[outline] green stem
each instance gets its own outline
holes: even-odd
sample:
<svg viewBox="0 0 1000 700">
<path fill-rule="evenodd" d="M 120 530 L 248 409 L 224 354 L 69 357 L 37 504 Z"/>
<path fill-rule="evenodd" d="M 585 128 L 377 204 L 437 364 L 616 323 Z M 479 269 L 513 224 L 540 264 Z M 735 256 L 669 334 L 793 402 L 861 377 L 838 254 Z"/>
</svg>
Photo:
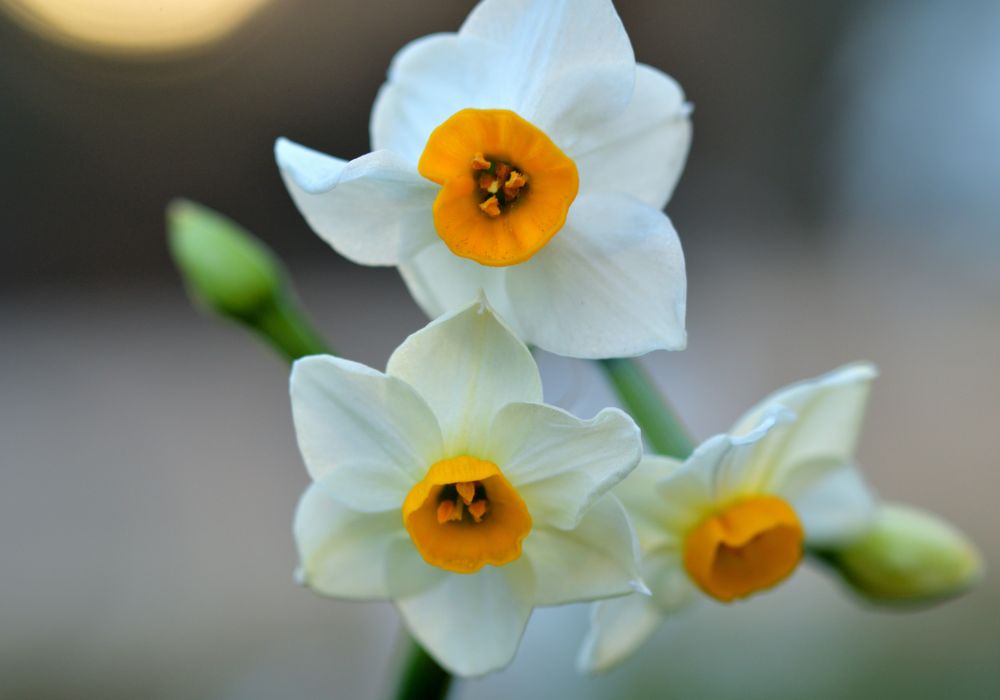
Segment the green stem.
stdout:
<svg viewBox="0 0 1000 700">
<path fill-rule="evenodd" d="M 695 447 L 695 443 L 665 398 L 657 390 L 650 377 L 636 359 L 621 358 L 601 360 L 599 362 L 618 394 L 627 410 L 639 426 L 653 451 L 660 454 L 681 459 L 688 457 Z"/>
<path fill-rule="evenodd" d="M 294 298 L 284 297 L 264 308 L 258 313 L 242 321 L 261 336 L 290 362 L 307 355 L 324 354 L 333 354 L 332 349 L 312 326 L 304 313 L 298 306 Z"/>
<path fill-rule="evenodd" d="M 395 700 L 442 700 L 446 698 L 452 681 L 452 676 L 437 663 L 417 642 L 410 640 L 405 666 L 402 673 L 394 696 Z"/>
</svg>

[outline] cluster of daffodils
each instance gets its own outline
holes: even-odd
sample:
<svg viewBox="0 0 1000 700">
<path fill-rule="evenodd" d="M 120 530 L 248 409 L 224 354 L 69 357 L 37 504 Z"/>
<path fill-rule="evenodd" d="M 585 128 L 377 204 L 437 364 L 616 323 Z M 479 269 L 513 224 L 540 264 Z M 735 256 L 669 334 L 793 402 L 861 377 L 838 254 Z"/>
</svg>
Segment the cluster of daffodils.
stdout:
<svg viewBox="0 0 1000 700">
<path fill-rule="evenodd" d="M 301 500 L 294 523 L 302 583 L 319 593 L 344 599 L 393 601 L 412 634 L 441 665 L 456 675 L 479 675 L 502 668 L 512 660 L 533 607 L 597 600 L 578 661 L 585 671 L 604 671 L 628 656 L 671 614 L 703 598 L 728 603 L 780 585 L 811 554 L 872 600 L 923 600 L 955 594 L 974 581 L 981 567 L 975 550 L 958 532 L 928 514 L 879 502 L 861 477 L 853 457 L 874 368 L 860 363 L 781 390 L 753 409 L 730 430 L 703 443 L 685 460 L 643 454 L 639 429 L 629 416 L 613 407 L 586 421 L 543 403 L 541 381 L 529 345 L 572 357 L 607 358 L 685 347 L 686 278 L 679 239 L 663 210 L 678 179 L 690 141 L 690 110 L 676 82 L 652 67 L 636 64 L 628 37 L 609 0 L 483 0 L 455 34 L 438 34 L 412 42 L 395 57 L 370 119 L 373 152 L 347 162 L 280 139 L 275 155 L 291 195 L 311 227 L 338 252 L 363 265 L 396 265 L 415 300 L 434 321 L 402 342 L 383 373 L 348 360 L 317 354 L 296 361 L 291 375 L 291 399 L 299 447 L 313 482 Z"/>
</svg>

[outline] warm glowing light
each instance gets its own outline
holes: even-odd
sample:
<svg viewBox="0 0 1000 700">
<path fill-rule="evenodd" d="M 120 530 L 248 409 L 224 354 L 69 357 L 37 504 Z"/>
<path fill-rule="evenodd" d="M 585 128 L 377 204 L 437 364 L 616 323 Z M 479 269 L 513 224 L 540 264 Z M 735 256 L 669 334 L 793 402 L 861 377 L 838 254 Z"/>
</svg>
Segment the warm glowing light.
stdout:
<svg viewBox="0 0 1000 700">
<path fill-rule="evenodd" d="M 265 5 L 270 0 L 0 0 L 0 6 L 22 24 L 47 37 L 65 44 L 102 52 L 121 53 L 164 53 L 207 44 L 230 33 Z"/>
</svg>

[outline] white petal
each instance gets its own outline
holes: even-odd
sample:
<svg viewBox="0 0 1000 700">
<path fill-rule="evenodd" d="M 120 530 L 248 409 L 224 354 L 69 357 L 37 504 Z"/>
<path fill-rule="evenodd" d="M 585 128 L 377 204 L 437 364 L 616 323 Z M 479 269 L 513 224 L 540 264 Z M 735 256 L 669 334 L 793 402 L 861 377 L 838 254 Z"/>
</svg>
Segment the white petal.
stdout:
<svg viewBox="0 0 1000 700">
<path fill-rule="evenodd" d="M 658 483 L 669 477 L 681 467 L 682 462 L 668 457 L 653 455 L 644 455 L 638 466 L 621 482 L 611 491 L 624 505 L 636 530 L 642 551 L 645 552 L 668 543 L 675 543 L 678 534 L 667 529 L 663 522 L 663 514 L 666 508 L 665 499 L 657 487 Z"/>
<path fill-rule="evenodd" d="M 460 30 L 461 38 L 473 37 L 491 42 L 505 70 L 506 81 L 496 81 L 495 90 L 513 103 L 497 105 L 510 108 L 548 133 L 564 149 L 582 130 L 616 115 L 626 108 L 632 94 L 635 76 L 634 56 L 628 36 L 610 0 L 484 0 L 472 11 Z"/>
<path fill-rule="evenodd" d="M 680 242 L 668 218 L 662 212 L 619 193 L 581 197 L 571 207 L 566 227 L 528 262 L 510 269 L 507 282 L 511 302 L 527 341 L 546 350 L 566 356 L 590 358 L 636 356 L 658 349 L 680 350 L 685 346 L 686 275 Z"/>
<path fill-rule="evenodd" d="M 290 383 L 291 401 L 298 444 L 308 470 L 314 481 L 324 479 L 343 502 L 362 510 L 399 509 L 409 490 L 443 454 L 441 433 L 432 411 L 415 391 L 401 380 L 384 375 L 360 364 L 329 356 L 312 356 L 297 361 L 293 366 Z"/>
<path fill-rule="evenodd" d="M 618 500 L 609 494 L 597 500 L 584 514 L 575 529 L 565 530 L 543 526 L 534 528 L 524 542 L 523 559 L 530 564 L 534 577 L 534 587 L 532 600 L 535 605 L 554 605 L 592 600 L 630 593 L 642 587 L 639 571 L 638 545 L 624 509 Z"/>
<path fill-rule="evenodd" d="M 303 583 L 319 593 L 331 596 L 360 600 L 376 600 L 389 598 L 391 594 L 387 579 L 388 552 L 392 546 L 408 540 L 399 512 L 366 513 L 351 509 L 333 497 L 329 486 L 321 482 L 311 484 L 301 498 L 295 516 L 293 531 L 301 563 L 299 573 Z"/>
<path fill-rule="evenodd" d="M 652 592 L 651 596 L 636 594 L 597 603 L 591 610 L 591 627 L 580 651 L 578 665 L 582 671 L 603 672 L 624 660 L 638 649 L 653 633 L 665 617 L 689 606 L 699 598 L 699 593 L 688 577 L 676 552 L 664 550 L 650 555 L 643 564 L 643 575 Z"/>
<path fill-rule="evenodd" d="M 815 462 L 810 466 L 798 469 L 797 479 L 785 483 L 781 492 L 792 504 L 803 525 L 807 543 L 814 547 L 832 546 L 849 541 L 861 535 L 873 524 L 877 509 L 876 497 L 856 468 L 850 465 L 838 465 L 834 468 L 825 468 L 821 462 Z"/>
<path fill-rule="evenodd" d="M 437 320 L 407 338 L 388 360 L 387 373 L 403 380 L 416 389 L 431 407 L 440 422 L 447 454 L 475 454 L 485 447 L 489 428 L 496 413 L 506 404 L 517 401 L 540 402 L 542 397 L 541 380 L 534 360 L 527 348 L 503 323 L 485 302 L 478 301 L 462 310 Z"/>
<path fill-rule="evenodd" d="M 639 64 L 637 68 L 635 91 L 627 109 L 621 114 L 600 127 L 587 131 L 569 153 L 579 168 L 581 193 L 604 191 L 628 194 L 657 209 L 662 209 L 667 203 L 682 172 L 691 141 L 690 105 L 685 102 L 684 95 L 676 81 L 655 68 Z"/>
<path fill-rule="evenodd" d="M 275 148 L 277 161 L 286 185 L 297 206 L 313 230 L 339 253 L 359 264 L 372 265 L 395 265 L 438 239 L 433 223 L 432 208 L 438 187 L 420 176 L 413 165 L 386 151 L 376 151 L 346 163 L 279 138 Z"/>
<path fill-rule="evenodd" d="M 474 575 L 448 574 L 436 585 L 423 593 L 397 600 L 397 605 L 411 633 L 444 668 L 460 676 L 482 675 L 503 668 L 513 659 L 532 609 L 529 599 L 530 592 L 518 587 L 518 578 L 507 575 L 506 568 L 486 566 Z"/>
<path fill-rule="evenodd" d="M 454 255 L 442 241 L 425 248 L 412 258 L 400 264 L 399 270 L 410 292 L 419 305 L 431 319 L 466 307 L 482 292 L 498 314 L 510 324 L 514 321 L 506 289 L 507 268 L 483 266 L 471 260 Z"/>
<path fill-rule="evenodd" d="M 497 414 L 490 431 L 488 445 L 482 456 L 496 463 L 524 499 L 536 523 L 544 523 L 565 529 L 576 527 L 587 508 L 629 473 L 639 461 L 642 451 L 640 431 L 631 418 L 618 409 L 606 409 L 590 420 L 579 419 L 561 409 L 541 404 L 514 403 L 508 405 Z"/>
<path fill-rule="evenodd" d="M 760 416 L 776 407 L 784 407 L 796 414 L 796 420 L 770 436 L 765 446 L 767 452 L 760 457 L 770 465 L 767 488 L 779 489 L 783 480 L 793 478 L 791 473 L 801 465 L 818 460 L 852 464 L 871 384 L 876 375 L 876 369 L 870 364 L 859 363 L 844 367 L 822 376 L 794 384 L 778 391 L 753 408 L 734 426 L 733 433 L 738 434 L 748 430 Z"/>
<path fill-rule="evenodd" d="M 577 667 L 581 672 L 592 673 L 606 672 L 630 656 L 658 629 L 663 615 L 649 596 L 638 594 L 597 602 L 591 607 L 590 628 L 581 647 L 577 660 Z"/>
</svg>

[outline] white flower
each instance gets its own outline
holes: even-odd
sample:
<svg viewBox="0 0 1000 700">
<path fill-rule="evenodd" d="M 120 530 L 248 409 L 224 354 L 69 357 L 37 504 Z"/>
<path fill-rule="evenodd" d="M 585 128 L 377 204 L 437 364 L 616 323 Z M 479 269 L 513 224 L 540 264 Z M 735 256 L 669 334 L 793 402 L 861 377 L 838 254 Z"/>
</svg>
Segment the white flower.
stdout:
<svg viewBox="0 0 1000 700">
<path fill-rule="evenodd" d="M 324 355 L 296 361 L 291 378 L 292 407 L 299 446 L 313 483 L 304 494 L 296 514 L 294 532 L 301 560 L 300 579 L 318 593 L 351 600 L 394 600 L 412 634 L 444 667 L 460 675 L 478 675 L 504 667 L 513 657 L 532 608 L 625 594 L 638 588 L 638 546 L 622 505 L 607 491 L 634 468 L 642 455 L 638 427 L 618 409 L 607 409 L 586 421 L 543 403 L 539 372 L 529 351 L 484 303 L 476 303 L 411 335 L 391 357 L 385 374 L 347 360 Z"/>
<path fill-rule="evenodd" d="M 578 659 L 582 670 L 603 671 L 627 657 L 653 633 L 664 617 L 705 596 L 727 603 L 779 584 L 798 567 L 805 547 L 827 548 L 854 540 L 868 529 L 876 509 L 875 500 L 855 467 L 853 455 L 875 369 L 869 364 L 855 364 L 778 391 L 744 416 L 729 434 L 717 435 L 701 445 L 684 464 L 668 458 L 647 456 L 628 479 L 615 489 L 632 516 L 643 553 L 643 578 L 652 596 L 634 595 L 596 604 L 592 611 L 591 628 Z"/>
<path fill-rule="evenodd" d="M 686 279 L 681 245 L 669 220 L 662 212 L 681 172 L 690 141 L 689 108 L 678 85 L 661 71 L 636 63 L 629 40 L 610 0 L 484 0 L 473 10 L 457 34 L 435 34 L 412 42 L 395 56 L 370 118 L 373 152 L 348 162 L 279 139 L 275 154 L 289 191 L 311 227 L 341 254 L 362 265 L 397 265 L 414 298 L 431 318 L 463 306 L 483 290 L 494 307 L 526 342 L 559 354 L 580 357 L 628 356 L 685 346 Z"/>
</svg>

